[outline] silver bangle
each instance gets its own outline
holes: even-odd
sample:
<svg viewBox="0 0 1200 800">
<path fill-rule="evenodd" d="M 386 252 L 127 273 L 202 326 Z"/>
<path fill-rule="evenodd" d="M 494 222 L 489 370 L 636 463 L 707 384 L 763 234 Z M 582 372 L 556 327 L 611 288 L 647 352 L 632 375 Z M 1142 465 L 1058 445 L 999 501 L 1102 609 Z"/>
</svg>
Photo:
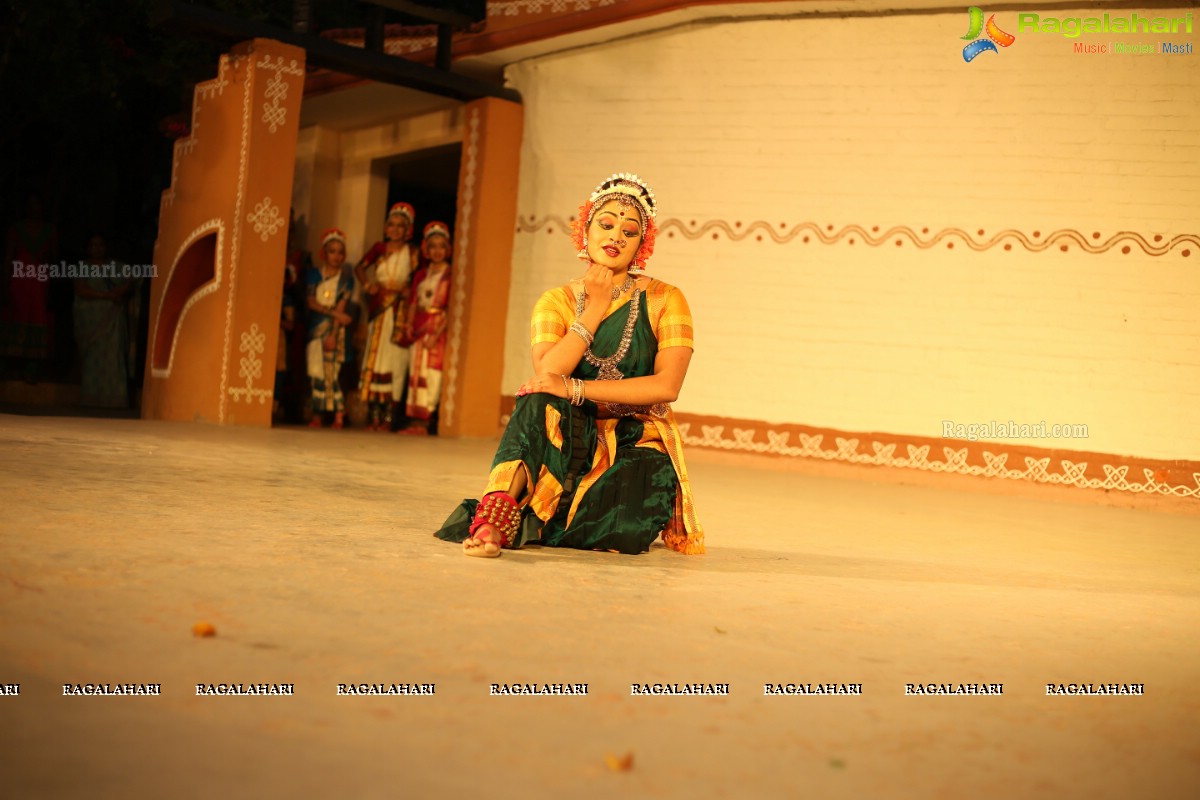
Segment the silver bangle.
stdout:
<svg viewBox="0 0 1200 800">
<path fill-rule="evenodd" d="M 572 324 L 569 330 L 582 338 L 585 342 L 586 346 L 590 346 L 593 342 L 594 338 L 593 334 L 577 319 Z"/>
</svg>

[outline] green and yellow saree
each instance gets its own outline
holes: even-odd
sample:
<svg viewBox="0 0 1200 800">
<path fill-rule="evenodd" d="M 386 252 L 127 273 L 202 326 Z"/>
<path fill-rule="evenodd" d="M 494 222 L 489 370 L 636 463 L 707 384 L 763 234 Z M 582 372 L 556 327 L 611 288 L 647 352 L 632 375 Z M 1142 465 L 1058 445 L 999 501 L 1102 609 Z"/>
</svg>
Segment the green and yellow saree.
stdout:
<svg viewBox="0 0 1200 800">
<path fill-rule="evenodd" d="M 697 519 L 682 450 L 681 436 L 669 405 L 617 408 L 588 401 L 578 407 L 547 393 L 520 396 L 500 443 L 484 493 L 507 490 L 518 470 L 526 471 L 528 491 L 520 500 L 523 518 L 516 544 L 539 543 L 543 545 L 635 553 L 645 552 L 660 534 L 669 548 L 688 554 L 704 553 L 703 531 Z M 674 287 L 653 279 L 640 300 L 630 346 L 617 367 L 626 378 L 653 374 L 658 349 L 679 346 L 693 347 L 692 317 L 683 294 Z M 535 307 L 531 325 L 532 343 L 555 342 L 564 337 L 575 318 L 578 284 L 545 292 Z M 592 352 L 602 355 L 616 352 L 628 318 L 630 296 L 614 301 L 596 332 Z M 465 500 L 435 535 L 447 541 L 465 540 L 478 500 Z M 599 369 L 582 359 L 572 377 L 596 381 Z"/>
</svg>

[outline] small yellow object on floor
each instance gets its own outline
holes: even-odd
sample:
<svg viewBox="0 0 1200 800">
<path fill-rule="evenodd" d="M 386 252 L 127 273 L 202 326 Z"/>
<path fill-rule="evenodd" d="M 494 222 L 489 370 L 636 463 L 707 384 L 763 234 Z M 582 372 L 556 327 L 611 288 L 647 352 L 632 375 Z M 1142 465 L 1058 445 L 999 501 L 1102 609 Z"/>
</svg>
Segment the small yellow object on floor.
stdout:
<svg viewBox="0 0 1200 800">
<path fill-rule="evenodd" d="M 609 769 L 616 772 L 628 771 L 632 769 L 634 757 L 632 751 L 623 756 L 617 757 L 610 753 L 605 756 L 606 763 Z"/>
</svg>

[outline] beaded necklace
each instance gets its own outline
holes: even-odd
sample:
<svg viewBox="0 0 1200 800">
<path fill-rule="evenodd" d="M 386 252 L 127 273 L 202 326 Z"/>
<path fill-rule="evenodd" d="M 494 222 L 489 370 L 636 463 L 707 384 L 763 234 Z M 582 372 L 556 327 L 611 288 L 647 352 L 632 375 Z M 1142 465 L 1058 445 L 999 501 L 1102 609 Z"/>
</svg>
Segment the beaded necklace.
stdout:
<svg viewBox="0 0 1200 800">
<path fill-rule="evenodd" d="M 594 354 L 590 346 L 585 350 L 584 357 L 589 364 L 599 369 L 598 380 L 619 380 L 624 377 L 623 373 L 617 368 L 617 364 L 625 357 L 631 344 L 632 336 L 637 320 L 640 304 L 641 288 L 634 288 L 628 307 L 627 317 L 620 342 L 616 351 L 608 357 L 599 357 Z M 582 293 L 577 297 L 576 318 L 584 312 L 584 297 Z M 614 291 L 613 299 L 618 298 L 625 285 Z"/>
</svg>

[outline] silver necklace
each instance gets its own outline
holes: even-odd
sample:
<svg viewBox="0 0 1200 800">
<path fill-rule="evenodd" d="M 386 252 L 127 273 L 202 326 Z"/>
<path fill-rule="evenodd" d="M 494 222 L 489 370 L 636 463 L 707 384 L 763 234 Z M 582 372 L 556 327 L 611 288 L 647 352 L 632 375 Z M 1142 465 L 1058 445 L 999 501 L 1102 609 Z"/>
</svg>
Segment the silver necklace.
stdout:
<svg viewBox="0 0 1200 800">
<path fill-rule="evenodd" d="M 628 275 L 625 281 L 618 287 L 613 287 L 611 291 L 611 299 L 616 300 L 625 292 L 632 288 L 636 282 L 636 278 L 632 275 Z"/>
<path fill-rule="evenodd" d="M 584 357 L 588 363 L 599 370 L 597 380 L 620 380 L 625 376 L 616 366 L 626 355 L 630 346 L 634 328 L 636 324 L 640 305 L 641 290 L 635 288 L 628 304 L 627 317 L 620 342 L 616 351 L 608 357 L 599 357 L 594 354 L 590 346 L 585 350 Z M 582 293 L 578 296 L 576 308 L 576 318 L 582 314 L 584 305 L 584 297 Z M 613 300 L 619 297 L 620 292 L 629 287 L 624 284 L 619 289 L 613 288 Z M 634 278 L 627 278 L 626 284 L 632 285 Z"/>
</svg>

